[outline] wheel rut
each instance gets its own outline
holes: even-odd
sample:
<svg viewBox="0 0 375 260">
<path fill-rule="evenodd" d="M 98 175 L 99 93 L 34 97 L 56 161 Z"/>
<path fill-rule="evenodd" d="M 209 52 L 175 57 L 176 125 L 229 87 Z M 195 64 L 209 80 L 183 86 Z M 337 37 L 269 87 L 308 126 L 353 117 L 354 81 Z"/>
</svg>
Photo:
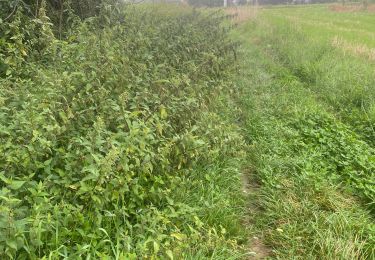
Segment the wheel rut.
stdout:
<svg viewBox="0 0 375 260">
<path fill-rule="evenodd" d="M 248 229 L 255 225 L 255 220 L 251 217 L 260 212 L 260 210 L 252 200 L 256 200 L 256 198 L 259 193 L 260 188 L 260 184 L 256 181 L 254 176 L 252 170 L 247 170 L 242 173 L 241 177 L 242 185 L 242 190 L 247 200 L 246 209 L 247 213 L 247 217 L 244 221 L 244 227 Z M 245 259 L 266 259 L 272 255 L 272 249 L 266 245 L 261 235 L 256 235 L 252 234 L 248 239 L 246 247 Z M 248 233 L 253 233 L 252 231 Z"/>
</svg>

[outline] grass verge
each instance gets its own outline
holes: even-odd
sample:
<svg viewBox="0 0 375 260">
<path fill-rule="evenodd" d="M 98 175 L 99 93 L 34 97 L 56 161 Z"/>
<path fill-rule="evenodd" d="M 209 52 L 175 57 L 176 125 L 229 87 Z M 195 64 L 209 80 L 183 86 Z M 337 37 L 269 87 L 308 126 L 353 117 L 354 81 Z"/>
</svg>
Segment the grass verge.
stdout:
<svg viewBox="0 0 375 260">
<path fill-rule="evenodd" d="M 271 26 L 267 26 L 258 20 L 249 22 L 238 29 L 235 37 L 243 42 L 243 67 L 237 83 L 244 89 L 238 98 L 243 111 L 242 121 L 246 130 L 247 141 L 252 147 L 249 154 L 255 174 L 261 183 L 261 189 L 256 201 L 261 211 L 255 213 L 259 232 L 263 232 L 265 241 L 273 250 L 273 257 L 281 259 L 374 259 L 375 227 L 370 211 L 372 195 L 372 170 L 365 173 L 357 168 L 357 162 L 362 160 L 372 167 L 374 150 L 330 111 L 311 88 L 306 88 L 306 82 L 300 80 L 272 51 L 262 36 L 279 33 Z M 281 47 L 287 48 L 282 42 Z"/>
</svg>

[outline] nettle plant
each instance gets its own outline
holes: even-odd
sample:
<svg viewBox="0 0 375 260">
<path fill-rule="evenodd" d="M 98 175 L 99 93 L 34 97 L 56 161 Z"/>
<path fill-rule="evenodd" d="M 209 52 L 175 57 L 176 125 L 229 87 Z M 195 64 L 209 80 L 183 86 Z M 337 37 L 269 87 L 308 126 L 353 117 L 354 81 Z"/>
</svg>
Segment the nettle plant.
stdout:
<svg viewBox="0 0 375 260">
<path fill-rule="evenodd" d="M 29 60 L 37 59 L 40 58 L 40 54 L 51 44 L 54 39 L 52 31 L 52 25 L 46 14 L 46 8 L 45 4 L 41 5 L 37 12 L 33 15 L 32 20 L 29 16 L 25 15 L 28 9 L 26 5 L 20 4 L 23 1 L 11 1 L 12 5 L 7 10 L 6 6 L 3 1 L 0 1 L 0 8 L 3 8 L 0 12 L 0 77 L 8 77 L 12 75 L 19 76 L 23 73 L 25 73 L 24 67 Z"/>
<path fill-rule="evenodd" d="M 129 257 L 158 255 L 171 257 L 180 254 L 187 245 L 183 238 L 189 235 L 191 244 L 197 242 L 207 230 L 191 208 L 173 203 L 172 194 L 178 188 L 180 176 L 186 175 L 195 164 L 203 165 L 234 151 L 230 148 L 241 144 L 240 136 L 231 136 L 230 128 L 216 128 L 217 119 L 209 113 L 210 102 L 221 92 L 232 87 L 226 76 L 233 69 L 235 48 L 227 36 L 227 29 L 222 26 L 222 14 L 204 14 L 184 8 L 176 15 L 164 15 L 164 8 L 138 7 L 116 8 L 106 6 L 99 16 L 88 19 L 72 30 L 65 40 L 49 39 L 38 56 L 0 78 L 0 258 L 83 257 Z M 213 121 L 207 126 L 201 119 Z"/>
</svg>

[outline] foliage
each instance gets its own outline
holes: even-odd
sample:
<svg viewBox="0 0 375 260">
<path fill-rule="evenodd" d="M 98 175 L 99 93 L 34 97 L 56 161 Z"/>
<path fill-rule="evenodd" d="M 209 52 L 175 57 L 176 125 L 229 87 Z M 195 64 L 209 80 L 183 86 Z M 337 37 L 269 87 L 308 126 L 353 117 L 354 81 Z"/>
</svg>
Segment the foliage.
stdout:
<svg viewBox="0 0 375 260">
<path fill-rule="evenodd" d="M 346 125 L 335 122 L 332 118 L 323 117 L 319 115 L 306 115 L 305 118 L 298 118 L 290 125 L 302 132 L 301 135 L 297 140 L 296 151 L 307 148 L 311 150 L 319 151 L 322 154 L 313 160 L 327 163 L 327 165 L 320 165 L 317 171 L 325 171 L 337 174 L 342 182 L 346 182 L 348 186 L 356 189 L 355 194 L 362 196 L 370 203 L 370 207 L 375 212 L 374 204 L 372 205 L 375 200 L 375 151 L 364 142 L 360 140 L 360 137 L 351 131 Z"/>
<path fill-rule="evenodd" d="M 24 7 L 20 6 L 13 9 L 14 13 L 9 22 L 0 23 L 0 77 L 9 76 L 13 73 L 21 74 L 22 68 L 27 60 L 32 57 L 34 53 L 38 54 L 44 51 L 44 49 L 53 41 L 53 36 L 50 23 L 45 11 L 45 6 L 42 6 L 38 11 L 37 18 L 31 19 L 23 14 Z"/>
<path fill-rule="evenodd" d="M 243 144 L 237 129 L 211 109 L 232 87 L 227 76 L 234 68 L 235 47 L 227 35 L 227 29 L 223 27 L 221 13 L 207 14 L 182 8 L 175 14 L 167 12 L 169 7 L 123 7 L 107 5 L 98 15 L 66 30 L 66 40 L 58 40 L 51 32 L 52 25 L 43 8 L 39 9 L 39 19 L 30 19 L 19 7 L 11 22 L 0 25 L 6 29 L 2 39 L 0 54 L 3 59 L 0 89 L 0 258 L 78 258 L 82 257 L 128 259 L 143 257 L 179 258 L 187 254 L 213 255 L 218 246 L 223 248 L 224 259 L 236 249 L 236 231 L 227 234 L 225 223 L 220 220 L 209 223 L 204 220 L 206 215 L 195 202 L 183 203 L 179 190 L 188 184 L 187 180 L 204 183 L 225 173 L 232 183 L 239 181 L 236 169 Z M 229 192 L 222 194 L 229 200 L 239 200 L 239 196 Z M 232 206 L 228 203 L 221 213 L 234 215 Z M 202 195 L 201 199 L 218 196 L 213 193 Z M 221 166 L 211 170 L 219 161 Z"/>
</svg>

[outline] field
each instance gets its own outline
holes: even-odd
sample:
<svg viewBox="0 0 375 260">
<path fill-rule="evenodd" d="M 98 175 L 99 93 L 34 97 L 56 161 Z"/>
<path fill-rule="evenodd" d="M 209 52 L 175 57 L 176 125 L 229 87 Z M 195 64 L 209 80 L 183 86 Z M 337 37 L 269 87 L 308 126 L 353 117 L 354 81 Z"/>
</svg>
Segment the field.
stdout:
<svg viewBox="0 0 375 260">
<path fill-rule="evenodd" d="M 265 15 L 272 16 L 272 19 L 281 23 L 285 22 L 289 22 L 300 28 L 304 32 L 317 41 L 330 43 L 337 47 L 354 54 L 366 56 L 375 61 L 375 52 L 374 17 L 374 12 L 352 11 L 336 11 L 335 6 L 342 7 L 339 5 L 334 5 L 328 6 L 324 5 L 320 6 L 279 8 L 270 9 L 264 12 Z"/>
<path fill-rule="evenodd" d="M 128 5 L 117 1 L 88 0 L 85 8 L 73 1 L 59 7 L 46 0 L 29 4 L 21 1 L 0 2 L 0 259 L 318 259 L 375 259 L 375 26 L 375 16 L 373 11 L 335 5 L 277 6 L 220 10 L 192 8 L 185 5 L 153 4 Z"/>
<path fill-rule="evenodd" d="M 238 84 L 243 86 L 239 101 L 245 111 L 243 119 L 247 140 L 251 145 L 252 177 L 261 182 L 260 191 L 253 199 L 260 210 L 255 218 L 259 232 L 263 234 L 264 243 L 273 249 L 271 256 L 283 259 L 373 259 L 375 244 L 374 205 L 375 198 L 374 123 L 374 109 L 375 65 L 370 57 L 347 48 L 347 46 L 365 46 L 369 50 L 374 47 L 375 15 L 363 12 L 332 12 L 328 6 L 308 6 L 304 7 L 279 7 L 259 9 L 256 17 L 240 25 L 234 35 L 243 42 L 242 50 L 244 59 L 242 73 L 238 78 Z"/>
<path fill-rule="evenodd" d="M 320 6 L 310 6 L 279 8 L 271 8 L 264 10 L 264 14 L 272 16 L 275 19 L 280 19 L 280 21 L 288 21 L 303 28 L 303 31 L 311 36 L 311 37 L 320 41 L 331 41 L 337 37 L 351 44 L 364 45 L 370 48 L 375 48 L 375 40 L 373 24 L 374 24 L 374 12 L 354 11 L 335 11 L 335 7 L 341 5 L 322 5 Z"/>
</svg>

